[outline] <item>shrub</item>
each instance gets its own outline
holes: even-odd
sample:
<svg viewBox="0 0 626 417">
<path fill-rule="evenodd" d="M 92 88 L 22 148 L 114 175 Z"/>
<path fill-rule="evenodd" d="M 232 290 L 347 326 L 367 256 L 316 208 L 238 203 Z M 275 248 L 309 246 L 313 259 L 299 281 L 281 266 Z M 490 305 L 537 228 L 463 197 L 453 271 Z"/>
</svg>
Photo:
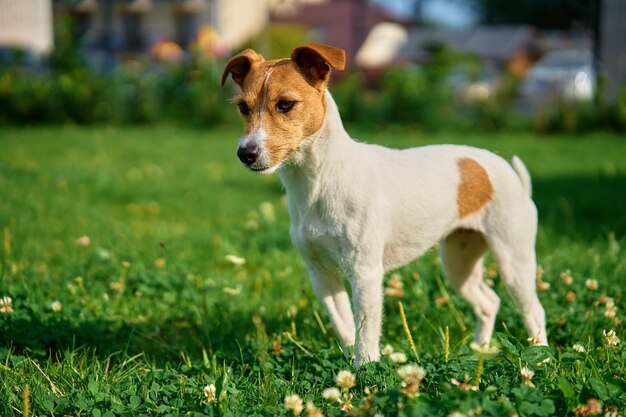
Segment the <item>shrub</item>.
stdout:
<svg viewBox="0 0 626 417">
<path fill-rule="evenodd" d="M 0 66 L 0 124 L 74 123 L 78 124 L 113 123 L 151 124 L 161 121 L 171 121 L 201 125 L 213 125 L 224 120 L 225 92 L 220 88 L 217 62 L 192 59 L 188 63 L 163 67 L 153 66 L 148 62 L 137 63 L 131 66 L 123 66 L 110 74 L 99 74 L 85 67 L 78 67 L 61 71 L 37 71 L 16 66 Z"/>
<path fill-rule="evenodd" d="M 99 73 L 90 68 L 72 39 L 70 25 L 62 24 L 57 27 L 57 47 L 47 61 L 38 66 L 24 65 L 25 55 L 17 53 L 11 62 L 0 64 L 0 124 L 74 123 L 79 124 L 110 123 L 151 124 L 165 121 L 203 126 L 212 126 L 235 117 L 236 112 L 230 110 L 226 104 L 228 89 L 222 89 L 219 80 L 224 63 L 190 51 L 182 63 L 155 63 L 146 59 L 123 64 L 110 73 Z M 472 130 L 492 132 L 529 129 L 529 119 L 515 110 L 514 104 L 519 82 L 513 78 L 505 79 L 491 95 L 469 102 L 460 99 L 455 94 L 451 73 L 460 68 L 469 79 L 476 80 L 480 71 L 477 60 L 439 45 L 431 45 L 431 60 L 423 66 L 409 65 L 391 68 L 381 73 L 378 89 L 368 89 L 362 75 L 358 73 L 347 74 L 331 89 L 345 121 L 368 126 L 395 123 L 406 125 L 429 132 L 445 130 Z M 536 114 L 530 121 L 537 132 L 588 132 L 594 130 L 626 131 L 626 88 L 614 103 L 604 101 L 600 81 L 596 99 L 589 103 L 560 102 Z M 271 55 L 285 56 L 308 35 L 300 26 L 275 25 L 264 38 Z"/>
<path fill-rule="evenodd" d="M 225 110 L 227 98 L 227 90 L 221 88 L 219 81 L 221 74 L 215 61 L 207 60 L 199 56 L 193 55 L 185 64 L 168 66 L 161 77 L 160 82 L 163 104 L 164 118 L 200 125 L 212 125 L 223 121 L 225 117 Z"/>
</svg>

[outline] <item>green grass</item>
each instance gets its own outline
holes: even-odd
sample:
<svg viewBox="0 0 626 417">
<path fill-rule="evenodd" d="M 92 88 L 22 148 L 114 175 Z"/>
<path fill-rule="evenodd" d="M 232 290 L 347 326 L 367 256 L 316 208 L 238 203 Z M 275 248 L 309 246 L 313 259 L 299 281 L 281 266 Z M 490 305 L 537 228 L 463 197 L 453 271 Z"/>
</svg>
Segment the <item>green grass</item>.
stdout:
<svg viewBox="0 0 626 417">
<path fill-rule="evenodd" d="M 541 220 L 536 252 L 543 271 L 542 281 L 551 285 L 539 293 L 547 313 L 550 348 L 528 347 L 522 323 L 494 270 L 490 276 L 502 300 L 494 342 L 501 352 L 494 358 L 483 358 L 468 347 L 475 329 L 469 305 L 440 283 L 441 272 L 436 250 L 398 271 L 405 290 L 403 298 L 386 297 L 383 343 L 391 345 L 427 371 L 419 397 L 404 396 L 396 365 L 389 357 L 356 371 L 340 351 L 321 305 L 314 299 L 303 264 L 288 239 L 289 222 L 282 190 L 276 176 L 256 176 L 240 167 L 235 155 L 238 127 L 207 131 L 178 128 L 104 128 L 49 127 L 0 130 L 0 225 L 2 229 L 0 297 L 11 296 L 13 312 L 0 314 L 0 415 L 107 415 L 291 415 L 283 407 L 285 395 L 298 394 L 330 416 L 347 414 L 320 396 L 342 369 L 357 373 L 356 386 L 345 395 L 353 394 L 353 415 L 446 416 L 458 410 L 465 415 L 518 416 L 571 415 L 590 399 L 600 400 L 604 411 L 626 410 L 626 336 L 619 320 L 623 318 L 626 275 L 626 140 L 603 133 L 585 137 L 514 135 L 439 135 L 432 138 L 405 130 L 355 131 L 355 137 L 396 147 L 449 142 L 487 147 L 508 158 L 518 154 L 530 169 Z M 419 358 L 415 358 L 403 329 L 397 301 L 402 301 Z M 217 403 L 203 404 L 203 387 L 214 383 L 221 398 Z M 478 367 L 482 377 L 477 391 L 460 389 L 451 380 L 474 382 Z M 615 329 L 622 343 L 607 348 L 603 330 Z M 533 387 L 524 384 L 519 371 L 525 366 L 534 371 Z M 606 317 L 604 296 L 614 298 L 616 317 Z M 585 287 L 585 280 L 593 278 L 599 283 L 596 292 Z M 228 254 L 246 259 L 242 266 L 227 261 Z M 560 276 L 569 269 L 574 282 L 568 286 Z M 448 358 L 443 337 L 447 326 L 450 334 Z M 81 247 L 76 239 L 88 235 L 91 244 Z M 61 312 L 51 309 L 54 301 L 62 303 Z M 581 343 L 586 352 L 576 352 L 572 345 Z"/>
</svg>

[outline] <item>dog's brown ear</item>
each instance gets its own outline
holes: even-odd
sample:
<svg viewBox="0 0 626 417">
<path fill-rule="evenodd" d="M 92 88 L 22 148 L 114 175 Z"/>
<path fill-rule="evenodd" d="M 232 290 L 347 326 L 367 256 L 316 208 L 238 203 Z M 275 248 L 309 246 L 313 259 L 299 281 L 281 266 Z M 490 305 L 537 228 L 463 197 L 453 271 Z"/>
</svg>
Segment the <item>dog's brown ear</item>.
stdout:
<svg viewBox="0 0 626 417">
<path fill-rule="evenodd" d="M 224 86 L 229 74 L 232 74 L 232 78 L 238 85 L 242 86 L 243 81 L 253 65 L 264 61 L 263 57 L 255 51 L 251 49 L 247 49 L 242 52 L 231 59 L 226 65 L 221 78 L 221 85 Z"/>
<path fill-rule="evenodd" d="M 301 70 L 308 79 L 313 82 L 327 82 L 329 78 L 331 68 L 337 70 L 344 70 L 345 66 L 345 50 L 336 47 L 315 43 L 311 43 L 294 49 L 291 55 L 291 58 Z"/>
</svg>

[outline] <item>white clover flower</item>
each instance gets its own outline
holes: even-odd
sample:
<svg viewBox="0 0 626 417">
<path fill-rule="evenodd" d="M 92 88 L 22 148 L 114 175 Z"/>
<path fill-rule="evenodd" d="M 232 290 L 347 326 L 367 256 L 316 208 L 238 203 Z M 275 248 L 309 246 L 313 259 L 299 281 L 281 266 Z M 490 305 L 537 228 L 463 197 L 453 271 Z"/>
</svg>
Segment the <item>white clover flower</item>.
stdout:
<svg viewBox="0 0 626 417">
<path fill-rule="evenodd" d="M 478 387 L 477 385 L 473 385 L 469 380 L 469 376 L 466 374 L 463 381 L 460 381 L 454 378 L 451 379 L 451 384 L 457 386 L 462 391 L 478 391 Z"/>
<path fill-rule="evenodd" d="M 609 306 L 607 302 L 606 308 L 605 306 L 604 316 L 609 318 L 613 318 L 616 316 L 617 312 L 617 307 L 613 304 Z"/>
<path fill-rule="evenodd" d="M 61 312 L 63 307 L 60 301 L 53 301 L 51 305 L 51 309 L 56 313 Z"/>
<path fill-rule="evenodd" d="M 247 221 L 246 220 L 245 226 L 244 224 L 245 229 L 251 231 L 255 231 L 259 229 L 259 226 L 256 220 L 252 219 L 251 219 Z"/>
<path fill-rule="evenodd" d="M 544 271 L 541 265 L 538 265 L 536 269 L 536 278 L 539 280 L 543 277 Z"/>
<path fill-rule="evenodd" d="M 405 353 L 401 352 L 394 352 L 389 355 L 389 357 L 392 361 L 393 362 L 397 364 L 401 364 L 407 362 L 407 357 Z"/>
<path fill-rule="evenodd" d="M 109 284 L 110 289 L 112 290 L 120 293 L 123 292 L 124 288 L 124 284 L 122 282 L 118 281 L 114 281 Z"/>
<path fill-rule="evenodd" d="M 315 406 L 313 402 L 309 401 L 308 401 L 306 405 L 306 410 L 307 412 L 306 417 L 324 417 L 321 411 Z"/>
<path fill-rule="evenodd" d="M 397 297 L 402 298 L 404 295 L 403 283 L 400 274 L 396 273 L 393 273 L 387 282 L 384 290 L 384 294 L 391 297 Z"/>
<path fill-rule="evenodd" d="M 534 385 L 531 380 L 534 376 L 534 372 L 528 368 L 527 367 L 523 367 L 520 371 L 520 373 L 523 379 L 524 379 L 523 383 L 532 387 Z"/>
<path fill-rule="evenodd" d="M 203 392 L 204 398 L 203 402 L 207 404 L 214 403 L 217 401 L 216 392 L 216 388 L 214 384 L 209 384 L 211 385 L 207 385 L 203 388 Z"/>
<path fill-rule="evenodd" d="M 596 291 L 599 287 L 597 280 L 593 279 L 587 279 L 585 282 L 585 284 L 586 288 L 592 291 Z"/>
<path fill-rule="evenodd" d="M 76 243 L 80 246 L 82 247 L 86 247 L 90 245 L 90 240 L 89 236 L 84 235 L 76 239 Z"/>
<path fill-rule="evenodd" d="M 551 286 L 549 282 L 546 282 L 542 280 L 537 280 L 537 290 L 541 291 L 545 291 L 549 289 L 550 289 Z"/>
<path fill-rule="evenodd" d="M 393 345 L 387 344 L 382 348 L 381 353 L 386 356 L 387 356 L 391 355 L 394 351 Z"/>
<path fill-rule="evenodd" d="M 451 413 L 446 417 L 466 417 L 466 415 L 458 411 L 455 411 Z"/>
<path fill-rule="evenodd" d="M 110 260 L 112 256 L 110 251 L 106 249 L 100 247 L 96 249 L 96 253 L 97 257 L 101 260 L 106 261 Z"/>
<path fill-rule="evenodd" d="M 241 288 L 224 287 L 223 290 L 224 293 L 235 296 L 240 294 L 241 292 Z"/>
<path fill-rule="evenodd" d="M 292 305 L 288 308 L 287 313 L 288 318 L 293 319 L 297 316 L 298 311 L 298 307 L 296 305 Z"/>
<path fill-rule="evenodd" d="M 620 343 L 620 339 L 617 336 L 615 331 L 613 330 L 608 331 L 608 332 L 604 329 L 603 334 L 605 338 L 605 345 L 608 347 L 616 346 Z"/>
<path fill-rule="evenodd" d="M 159 268 L 160 269 L 165 267 L 166 265 L 166 261 L 164 258 L 160 257 L 156 259 L 155 259 L 154 263 L 155 267 Z"/>
<path fill-rule="evenodd" d="M 550 357 L 546 357 L 546 358 L 536 364 L 536 366 L 541 366 L 545 364 L 548 364 L 549 363 L 551 359 Z"/>
<path fill-rule="evenodd" d="M 260 211 L 263 217 L 266 221 L 271 222 L 275 221 L 275 213 L 273 204 L 270 202 L 264 202 L 260 204 Z"/>
<path fill-rule="evenodd" d="M 244 258 L 233 255 L 227 255 L 225 258 L 227 261 L 235 265 L 242 265 L 246 263 L 246 261 Z"/>
<path fill-rule="evenodd" d="M 336 379 L 336 384 L 339 388 L 346 389 L 352 388 L 356 385 L 355 380 L 356 380 L 355 375 L 350 372 L 351 371 L 343 370 L 337 374 Z"/>
<path fill-rule="evenodd" d="M 398 374 L 402 380 L 403 392 L 407 397 L 412 398 L 419 395 L 419 389 L 424 378 L 426 374 L 424 368 L 409 364 L 410 365 L 405 365 L 398 369 Z"/>
<path fill-rule="evenodd" d="M 0 300 L 0 313 L 7 314 L 13 312 L 12 303 L 12 298 L 8 296 L 3 296 Z"/>
<path fill-rule="evenodd" d="M 602 405 L 600 401 L 594 398 L 590 398 L 587 402 L 587 408 L 589 412 L 589 415 L 596 415 L 602 412 Z"/>
<path fill-rule="evenodd" d="M 325 389 L 322 393 L 322 397 L 326 400 L 330 402 L 339 402 L 341 395 L 341 393 L 339 389 L 335 387 Z"/>
<path fill-rule="evenodd" d="M 570 285 L 573 283 L 573 278 L 569 269 L 561 273 L 561 278 L 564 284 L 569 286 Z"/>
<path fill-rule="evenodd" d="M 422 367 L 420 367 L 410 364 L 402 366 L 397 370 L 398 374 L 405 384 L 414 384 L 419 385 L 426 375 L 426 370 Z"/>
<path fill-rule="evenodd" d="M 575 416 L 580 416 L 584 417 L 596 415 L 600 414 L 602 411 L 602 404 L 598 400 L 594 398 L 590 398 L 586 404 L 580 404 L 574 408 L 573 412 Z"/>
<path fill-rule="evenodd" d="M 583 353 L 587 350 L 580 344 L 574 344 L 573 347 L 574 350 L 579 353 Z"/>
<path fill-rule="evenodd" d="M 493 357 L 499 353 L 499 349 L 495 346 L 491 346 L 485 343 L 481 345 L 475 342 L 471 342 L 473 343 L 470 343 L 470 348 L 475 352 L 481 356 L 486 357 L 484 358 L 489 358 Z"/>
<path fill-rule="evenodd" d="M 527 367 L 523 367 L 520 371 L 521 376 L 525 379 L 532 379 L 534 375 L 534 372 Z"/>
<path fill-rule="evenodd" d="M 285 410 L 291 410 L 295 416 L 300 415 L 303 410 L 303 401 L 301 397 L 296 394 L 293 394 L 285 397 L 284 406 Z"/>
</svg>

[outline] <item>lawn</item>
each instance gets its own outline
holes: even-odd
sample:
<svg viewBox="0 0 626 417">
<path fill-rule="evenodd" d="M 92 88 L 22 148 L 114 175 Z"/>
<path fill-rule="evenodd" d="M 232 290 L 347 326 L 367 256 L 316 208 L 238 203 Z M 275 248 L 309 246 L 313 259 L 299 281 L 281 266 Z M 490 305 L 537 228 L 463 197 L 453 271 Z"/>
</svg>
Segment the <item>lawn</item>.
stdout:
<svg viewBox="0 0 626 417">
<path fill-rule="evenodd" d="M 503 300 L 493 344 L 499 352 L 477 352 L 469 347 L 474 327 L 472 310 L 443 282 L 436 249 L 388 277 L 383 344 L 405 354 L 386 355 L 380 362 L 355 370 L 338 346 L 325 313 L 313 295 L 302 261 L 290 243 L 284 193 L 276 176 L 256 176 L 239 166 L 235 153 L 239 127 L 199 130 L 180 128 L 49 127 L 0 129 L 0 298 L 9 296 L 0 307 L 0 415 L 102 416 L 125 415 L 292 415 L 285 407 L 285 397 L 295 393 L 327 415 L 498 416 L 592 415 L 626 411 L 626 336 L 622 322 L 626 266 L 626 140 L 615 135 L 564 136 L 441 134 L 431 137 L 404 129 L 385 129 L 377 132 L 351 129 L 360 139 L 396 147 L 451 142 L 483 146 L 506 157 L 521 156 L 533 176 L 534 197 L 540 212 L 540 229 L 537 243 L 540 295 L 547 313 L 550 348 L 529 347 L 522 324 L 490 258 L 486 275 Z M 356 385 L 344 384 L 338 402 L 322 398 L 342 369 L 356 374 Z M 426 374 L 404 384 L 407 363 L 421 366 Z M 403 325 L 399 303 L 403 307 L 416 349 L 412 349 Z M 207 388 L 214 384 L 216 400 Z M 288 405 L 300 406 L 295 396 Z M 613 329 L 620 343 L 609 335 Z"/>
</svg>

